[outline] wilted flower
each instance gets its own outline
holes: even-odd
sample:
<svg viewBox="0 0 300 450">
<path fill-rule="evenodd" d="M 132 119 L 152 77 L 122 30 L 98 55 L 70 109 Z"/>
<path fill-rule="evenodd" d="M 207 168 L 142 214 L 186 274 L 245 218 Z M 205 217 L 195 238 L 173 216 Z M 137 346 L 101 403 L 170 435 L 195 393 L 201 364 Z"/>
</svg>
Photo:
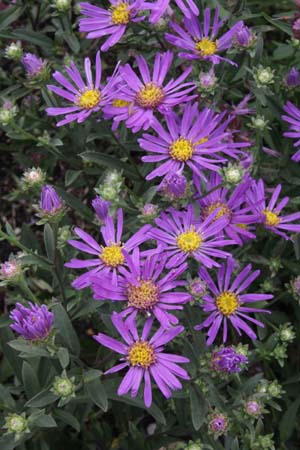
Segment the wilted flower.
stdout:
<svg viewBox="0 0 300 450">
<path fill-rule="evenodd" d="M 192 280 L 191 280 L 188 287 L 190 292 L 191 293 L 193 297 L 198 298 L 202 298 L 202 297 L 206 292 L 207 287 L 205 282 L 200 278 L 196 278 Z"/>
<path fill-rule="evenodd" d="M 254 400 L 250 400 L 246 403 L 245 408 L 245 410 L 248 415 L 256 417 L 261 416 L 262 412 L 262 406 L 258 401 Z"/>
<path fill-rule="evenodd" d="M 14 258 L 1 264 L 0 273 L 0 277 L 4 280 L 10 281 L 14 281 L 18 279 L 22 273 L 21 264 L 17 261 L 18 260 Z"/>
<path fill-rule="evenodd" d="M 223 347 L 219 350 L 213 352 L 211 361 L 213 369 L 220 372 L 237 373 L 241 371 L 243 366 L 248 365 L 248 358 L 240 353 L 238 353 L 234 347 Z"/>
<path fill-rule="evenodd" d="M 292 88 L 299 87 L 300 85 L 300 76 L 299 71 L 298 69 L 293 67 L 290 71 L 284 78 L 284 83 L 285 83 L 287 87 Z"/>
<path fill-rule="evenodd" d="M 62 210 L 62 201 L 60 197 L 58 195 L 53 187 L 49 185 L 45 185 L 42 189 L 41 194 L 40 207 L 43 214 L 48 215 L 54 216 L 55 215 L 60 211 Z"/>
<path fill-rule="evenodd" d="M 47 338 L 51 332 L 52 327 L 54 319 L 54 314 L 49 311 L 46 305 L 41 305 L 33 304 L 29 302 L 29 307 L 26 307 L 19 303 L 16 304 L 16 308 L 10 312 L 10 319 L 14 321 L 10 326 L 13 330 L 22 336 L 25 340 L 39 341 L 43 340 Z"/>
<path fill-rule="evenodd" d="M 109 208 L 111 204 L 112 203 L 103 199 L 99 196 L 96 196 L 92 201 L 92 205 L 98 218 L 101 223 L 103 223 L 107 217 L 109 213 Z"/>
<path fill-rule="evenodd" d="M 23 54 L 23 51 L 20 40 L 12 43 L 5 48 L 5 57 L 13 60 L 18 61 L 22 58 Z"/>
<path fill-rule="evenodd" d="M 16 106 L 14 106 L 12 102 L 8 100 L 4 101 L 3 105 L 0 109 L 0 125 L 6 126 L 10 124 L 13 120 L 17 113 L 18 109 Z"/>
<path fill-rule="evenodd" d="M 208 426 L 210 433 L 214 434 L 217 438 L 218 437 L 226 433 L 228 428 L 228 420 L 227 416 L 221 413 L 214 413 L 212 416 L 211 420 L 209 422 Z"/>
<path fill-rule="evenodd" d="M 46 174 L 39 168 L 32 167 L 32 168 L 26 170 L 23 174 L 22 179 L 22 183 L 28 187 L 38 186 L 44 183 L 46 176 Z"/>
<path fill-rule="evenodd" d="M 148 203 L 144 205 L 141 210 L 142 217 L 147 218 L 155 218 L 157 215 L 158 209 L 158 205 L 152 204 L 153 203 Z"/>
<path fill-rule="evenodd" d="M 45 72 L 47 64 L 47 62 L 38 57 L 34 54 L 30 53 L 25 53 L 22 58 L 21 61 L 27 73 L 28 78 L 33 79 L 41 75 Z"/>
<path fill-rule="evenodd" d="M 207 72 L 200 72 L 198 85 L 201 91 L 206 92 L 213 92 L 217 85 L 218 80 L 216 76 L 215 77 L 214 69 L 212 68 Z"/>
</svg>

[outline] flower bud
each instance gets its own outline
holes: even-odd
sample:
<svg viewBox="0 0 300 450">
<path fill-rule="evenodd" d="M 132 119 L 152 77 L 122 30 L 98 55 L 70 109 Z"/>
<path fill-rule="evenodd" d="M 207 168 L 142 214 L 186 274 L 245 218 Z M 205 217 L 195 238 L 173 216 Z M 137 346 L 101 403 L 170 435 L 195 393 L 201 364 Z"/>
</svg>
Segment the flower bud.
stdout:
<svg viewBox="0 0 300 450">
<path fill-rule="evenodd" d="M 282 341 L 288 343 L 292 342 L 295 339 L 296 335 L 294 331 L 293 326 L 289 323 L 287 323 L 282 326 L 281 327 L 279 331 L 279 336 Z"/>
<path fill-rule="evenodd" d="M 10 124 L 13 120 L 17 113 L 18 109 L 16 106 L 14 106 L 12 102 L 8 100 L 7 100 L 5 101 L 4 101 L 3 105 L 0 109 L 0 123 L 1 125 L 6 126 Z"/>
<path fill-rule="evenodd" d="M 55 380 L 53 384 L 53 388 L 51 389 L 55 394 L 63 399 L 69 398 L 71 397 L 75 397 L 75 390 L 74 377 L 70 378 L 70 379 L 65 375 L 61 377 L 55 377 Z"/>
<path fill-rule="evenodd" d="M 235 40 L 239 46 L 245 48 L 249 48 L 252 44 L 254 40 L 254 37 L 250 29 L 245 25 L 243 25 L 237 32 L 235 36 Z"/>
<path fill-rule="evenodd" d="M 199 441 L 201 440 L 198 440 L 194 442 L 193 441 L 189 441 L 188 445 L 183 449 L 185 450 L 203 450 L 203 446 L 201 442 Z"/>
<path fill-rule="evenodd" d="M 186 194 L 187 181 L 185 176 L 178 172 L 169 172 L 164 178 L 157 189 L 162 192 L 164 196 L 165 196 L 171 200 L 178 199 L 176 198 L 181 198 Z"/>
<path fill-rule="evenodd" d="M 254 78 L 258 87 L 264 87 L 274 83 L 274 69 L 273 71 L 270 67 L 266 67 L 260 66 L 256 70 L 254 74 Z"/>
<path fill-rule="evenodd" d="M 225 182 L 231 185 L 235 185 L 239 184 L 242 179 L 244 175 L 245 171 L 239 164 L 234 164 L 230 163 L 225 167 L 224 167 L 222 171 L 223 173 L 223 178 Z"/>
<path fill-rule="evenodd" d="M 20 40 L 12 43 L 5 48 L 5 57 L 8 59 L 15 60 L 13 61 L 18 61 L 22 58 L 23 54 L 23 51 Z"/>
<path fill-rule="evenodd" d="M 264 118 L 263 116 L 259 115 L 256 116 L 251 118 L 251 123 L 249 126 L 259 131 L 263 131 L 267 129 L 271 129 L 268 126 L 269 121 Z"/>
<path fill-rule="evenodd" d="M 189 288 L 189 291 L 192 295 L 194 297 L 197 299 L 201 299 L 206 292 L 206 284 L 203 280 L 199 278 L 196 278 L 190 281 L 188 288 Z"/>
<path fill-rule="evenodd" d="M 256 417 L 261 415 L 262 411 L 262 407 L 260 403 L 254 400 L 251 400 L 246 403 L 245 408 L 246 413 L 250 416 L 252 416 Z"/>
<path fill-rule="evenodd" d="M 287 73 L 283 80 L 285 84 L 287 87 L 292 89 L 297 87 L 300 86 L 300 77 L 299 70 L 293 67 L 288 74 Z"/>
<path fill-rule="evenodd" d="M 199 76 L 199 87 L 201 91 L 206 92 L 211 92 L 215 89 L 217 85 L 217 81 L 218 81 L 216 77 L 213 69 L 212 69 L 208 71 L 210 72 L 201 72 Z"/>
<path fill-rule="evenodd" d="M 54 0 L 54 4 L 53 6 L 58 10 L 56 11 L 63 12 L 68 11 L 71 7 L 71 0 Z"/>
<path fill-rule="evenodd" d="M 46 80 L 48 70 L 47 69 L 47 62 L 38 57 L 34 54 L 30 53 L 25 53 L 22 58 L 21 61 L 26 71 L 28 79 L 45 78 Z"/>
<path fill-rule="evenodd" d="M 26 307 L 19 303 L 17 303 L 15 308 L 10 314 L 10 318 L 14 323 L 10 327 L 25 339 L 33 341 L 39 341 L 47 339 L 51 332 L 54 319 L 54 314 L 49 311 L 46 305 L 40 305 L 29 303 L 29 307 Z"/>
<path fill-rule="evenodd" d="M 152 220 L 157 216 L 158 212 L 158 206 L 154 204 L 150 203 L 146 203 L 141 209 L 141 215 L 140 217 L 142 221 L 146 221 L 147 222 Z"/>
<path fill-rule="evenodd" d="M 247 357 L 239 353 L 232 347 L 224 347 L 217 351 L 213 352 L 211 361 L 213 369 L 218 372 L 237 373 L 242 370 L 242 366 L 248 364 L 248 360 Z"/>
<path fill-rule="evenodd" d="M 44 214 L 53 216 L 57 214 L 62 208 L 62 203 L 61 199 L 58 195 L 53 187 L 49 185 L 45 185 L 42 189 L 41 196 L 40 207 L 42 211 Z"/>
<path fill-rule="evenodd" d="M 99 196 L 96 196 L 92 201 L 92 205 L 98 218 L 101 223 L 105 223 L 104 222 L 107 217 L 109 213 L 109 208 L 111 204 L 111 202 L 104 200 Z"/>
<path fill-rule="evenodd" d="M 228 421 L 227 417 L 223 414 L 219 413 L 214 413 L 208 425 L 209 431 L 217 437 L 222 435 L 226 433 L 228 428 Z"/>
<path fill-rule="evenodd" d="M 9 259 L 11 260 L 5 262 L 1 264 L 0 271 L 0 278 L 11 282 L 17 281 L 22 273 L 21 264 L 15 259 Z"/>
<path fill-rule="evenodd" d="M 27 169 L 23 174 L 22 179 L 22 183 L 27 187 L 40 186 L 45 180 L 46 175 L 45 174 L 40 168 L 36 168 L 34 167 L 30 169 Z"/>
<path fill-rule="evenodd" d="M 5 417 L 5 423 L 4 428 L 6 428 L 8 434 L 11 433 L 15 434 L 16 436 L 20 435 L 25 432 L 28 432 L 28 425 L 25 413 L 19 415 L 15 413 L 13 414 L 8 415 L 10 416 Z"/>
</svg>

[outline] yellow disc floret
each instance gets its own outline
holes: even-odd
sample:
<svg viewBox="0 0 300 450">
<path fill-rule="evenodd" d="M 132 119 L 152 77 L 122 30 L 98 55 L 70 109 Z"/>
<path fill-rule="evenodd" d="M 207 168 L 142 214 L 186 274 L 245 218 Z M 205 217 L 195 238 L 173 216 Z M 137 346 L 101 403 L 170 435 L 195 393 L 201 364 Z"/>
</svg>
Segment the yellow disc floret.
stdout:
<svg viewBox="0 0 300 450">
<path fill-rule="evenodd" d="M 218 201 L 218 202 L 211 203 L 210 205 L 206 206 L 203 210 L 203 215 L 205 218 L 207 217 L 213 212 L 217 209 L 219 208 L 219 210 L 213 220 L 214 221 L 225 215 L 229 216 L 231 212 L 227 205 Z"/>
<path fill-rule="evenodd" d="M 159 299 L 159 291 L 158 287 L 150 280 L 145 280 L 147 281 L 141 280 L 138 285 L 129 285 L 127 291 L 128 305 L 136 308 L 142 310 L 149 310 L 155 306 Z"/>
<path fill-rule="evenodd" d="M 113 24 L 118 25 L 126 25 L 130 20 L 130 9 L 128 3 L 124 2 L 120 2 L 116 5 L 110 8 L 111 12 L 111 19 Z"/>
<path fill-rule="evenodd" d="M 170 147 L 170 154 L 173 159 L 181 162 L 189 160 L 192 157 L 193 153 L 193 146 L 191 142 L 185 138 L 182 137 L 174 141 Z"/>
<path fill-rule="evenodd" d="M 195 231 L 193 227 L 191 227 L 191 229 L 182 233 L 179 234 L 176 239 L 178 247 L 183 251 L 187 253 L 190 252 L 196 251 L 200 246 L 202 242 L 202 239 L 200 235 Z"/>
<path fill-rule="evenodd" d="M 155 353 L 153 348 L 148 342 L 144 341 L 136 342 L 129 349 L 127 358 L 129 362 L 132 366 L 139 366 L 147 370 L 154 362 L 155 364 L 156 358 Z"/>
<path fill-rule="evenodd" d="M 125 260 L 125 258 L 122 252 L 122 248 L 121 245 L 116 244 L 112 244 L 112 245 L 106 247 L 102 247 L 102 252 L 99 256 L 99 257 L 104 263 L 107 266 L 115 268 L 116 267 L 123 264 Z"/>
<path fill-rule="evenodd" d="M 144 108 L 152 109 L 155 108 L 160 105 L 164 97 L 164 93 L 162 88 L 161 88 L 156 84 L 152 82 L 148 82 L 150 83 L 146 83 L 143 87 L 138 93 L 136 97 L 136 103 L 140 106 Z"/>
<path fill-rule="evenodd" d="M 85 92 L 80 95 L 77 102 L 79 106 L 80 106 L 85 109 L 91 109 L 95 107 L 100 103 L 101 99 L 101 95 L 99 90 L 97 89 L 87 89 Z"/>
<path fill-rule="evenodd" d="M 268 226 L 272 227 L 277 225 L 280 223 L 280 219 L 278 213 L 273 212 L 275 211 L 270 211 L 266 209 L 262 212 L 264 214 L 265 218 L 265 225 Z"/>
<path fill-rule="evenodd" d="M 116 107 L 121 108 L 129 105 L 130 102 L 125 100 L 119 99 L 114 99 L 113 102 L 113 106 Z"/>
<path fill-rule="evenodd" d="M 216 297 L 215 302 L 218 309 L 223 315 L 228 316 L 229 316 L 234 313 L 237 309 L 239 305 L 239 301 L 237 297 L 233 292 L 229 291 L 224 291 Z"/>
<path fill-rule="evenodd" d="M 211 41 L 211 40 L 207 38 L 204 38 L 199 41 L 195 43 L 196 52 L 197 50 L 201 55 L 202 56 L 208 56 L 213 55 L 216 53 L 217 49 L 217 42 L 215 41 Z"/>
</svg>

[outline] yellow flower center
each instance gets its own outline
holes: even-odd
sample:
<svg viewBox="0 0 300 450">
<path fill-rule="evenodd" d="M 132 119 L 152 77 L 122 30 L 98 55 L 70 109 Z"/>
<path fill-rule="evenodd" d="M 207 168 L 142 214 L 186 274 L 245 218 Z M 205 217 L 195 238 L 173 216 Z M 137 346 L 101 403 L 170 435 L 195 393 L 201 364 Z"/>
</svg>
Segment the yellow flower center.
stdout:
<svg viewBox="0 0 300 450">
<path fill-rule="evenodd" d="M 162 102 L 164 95 L 163 89 L 158 86 L 155 83 L 152 82 L 145 84 L 141 90 L 139 92 L 136 97 L 136 103 L 140 106 L 144 108 L 147 108 L 152 109 L 157 107 Z"/>
<path fill-rule="evenodd" d="M 127 100 L 118 99 L 114 99 L 113 102 L 113 106 L 116 107 L 121 108 L 129 105 L 130 102 L 126 101 Z"/>
<path fill-rule="evenodd" d="M 213 203 L 203 209 L 203 215 L 205 218 L 207 217 L 218 208 L 220 208 L 213 220 L 214 221 L 225 215 L 230 215 L 231 211 L 226 204 L 224 204 L 218 201 L 218 202 Z"/>
<path fill-rule="evenodd" d="M 192 252 L 198 249 L 202 243 L 202 239 L 200 235 L 195 231 L 193 227 L 192 226 L 190 230 L 179 234 L 176 239 L 178 247 L 183 251 L 186 252 Z"/>
<path fill-rule="evenodd" d="M 102 247 L 102 252 L 99 256 L 99 258 L 103 261 L 106 266 L 115 267 L 124 263 L 125 258 L 122 252 L 122 248 L 119 244 L 115 244 L 110 245 L 112 246 Z"/>
<path fill-rule="evenodd" d="M 117 6 L 113 6 L 110 8 L 111 12 L 111 19 L 113 24 L 118 25 L 126 25 L 130 20 L 130 11 L 128 3 L 123 2 L 121 2 L 116 5 Z"/>
<path fill-rule="evenodd" d="M 128 352 L 128 356 L 127 356 L 129 363 L 133 366 L 139 366 L 147 370 L 154 362 L 155 364 L 156 358 L 155 353 L 153 348 L 148 342 L 144 342 L 140 341 L 142 342 L 137 342 L 132 345 Z"/>
<path fill-rule="evenodd" d="M 208 137 L 204 137 L 202 138 L 196 142 L 195 141 L 194 145 L 198 145 L 204 143 L 208 141 Z"/>
<path fill-rule="evenodd" d="M 129 305 L 141 310 L 147 310 L 152 308 L 158 302 L 159 298 L 159 288 L 150 280 L 145 281 L 140 281 L 139 285 L 129 285 L 127 292 L 128 303 Z"/>
<path fill-rule="evenodd" d="M 101 95 L 99 90 L 97 89 L 88 89 L 83 93 L 81 94 L 78 100 L 78 105 L 85 109 L 91 109 L 95 107 L 100 103 L 101 99 Z"/>
<path fill-rule="evenodd" d="M 266 209 L 261 212 L 265 215 L 265 225 L 270 227 L 278 225 L 280 223 L 280 219 L 278 215 L 279 214 Z"/>
<path fill-rule="evenodd" d="M 211 41 L 211 40 L 207 38 L 204 38 L 199 41 L 195 43 L 195 47 L 197 51 L 202 55 L 200 56 L 206 56 L 213 55 L 216 53 L 217 49 L 217 42 L 215 41 Z"/>
<path fill-rule="evenodd" d="M 223 315 L 228 316 L 229 316 L 234 313 L 237 309 L 239 305 L 239 302 L 237 297 L 233 292 L 229 291 L 225 291 L 218 295 L 215 300 L 216 305 L 218 309 Z"/>
<path fill-rule="evenodd" d="M 192 157 L 193 153 L 193 146 L 191 142 L 186 139 L 182 137 L 174 141 L 170 147 L 170 154 L 173 159 L 180 161 L 186 161 L 190 159 Z"/>
</svg>

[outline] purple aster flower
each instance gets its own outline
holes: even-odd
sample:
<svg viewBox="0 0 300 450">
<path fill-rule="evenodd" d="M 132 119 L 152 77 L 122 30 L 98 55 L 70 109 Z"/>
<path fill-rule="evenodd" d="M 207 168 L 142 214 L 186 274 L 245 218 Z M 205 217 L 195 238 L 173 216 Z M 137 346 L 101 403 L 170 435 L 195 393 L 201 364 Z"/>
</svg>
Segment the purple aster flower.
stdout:
<svg viewBox="0 0 300 450">
<path fill-rule="evenodd" d="M 192 67 L 187 68 L 176 80 L 172 79 L 164 85 L 165 79 L 170 69 L 173 58 L 173 54 L 170 50 L 162 54 L 157 53 L 155 58 L 152 77 L 146 61 L 143 56 L 137 56 L 136 60 L 142 80 L 138 77 L 129 64 L 120 67 L 120 72 L 123 82 L 120 87 L 119 99 L 129 102 L 131 104 L 126 108 L 117 108 L 112 106 L 106 111 L 112 116 L 117 124 L 122 120 L 126 120 L 126 126 L 131 129 L 134 133 L 138 131 L 142 128 L 145 130 L 152 126 L 154 119 L 154 112 L 158 111 L 159 113 L 164 114 L 170 113 L 173 107 L 193 99 L 198 96 L 188 94 L 196 88 L 193 82 L 182 83 L 192 71 Z"/>
<path fill-rule="evenodd" d="M 207 283 L 208 289 L 212 292 L 207 294 L 203 297 L 204 303 L 202 307 L 204 311 L 209 313 L 208 318 L 201 324 L 195 327 L 196 330 L 201 330 L 208 327 L 208 334 L 207 345 L 211 345 L 214 341 L 222 325 L 223 327 L 223 342 L 225 343 L 227 339 L 228 320 L 240 336 L 244 332 L 252 339 L 256 339 L 256 333 L 248 326 L 247 321 L 259 326 L 264 327 L 263 323 L 252 317 L 249 314 L 261 312 L 264 313 L 270 313 L 269 311 L 252 307 L 244 306 L 245 303 L 250 303 L 259 302 L 272 299 L 274 295 L 264 294 L 244 294 L 243 292 L 259 275 L 261 271 L 257 270 L 251 273 L 251 264 L 247 265 L 236 277 L 231 283 L 231 279 L 234 267 L 234 262 L 233 258 L 229 258 L 226 265 L 221 265 L 218 270 L 218 281 L 217 286 L 205 268 L 201 267 L 199 273 L 200 277 Z"/>
<path fill-rule="evenodd" d="M 138 14 L 145 9 L 144 0 L 128 0 L 124 1 L 120 0 L 109 0 L 110 4 L 110 8 L 106 9 L 92 5 L 88 3 L 81 3 L 80 5 L 82 14 L 87 16 L 79 19 L 79 32 L 87 32 L 87 39 L 96 39 L 105 36 L 109 36 L 105 43 L 101 46 L 101 50 L 105 52 L 119 41 L 126 32 L 127 25 L 131 22 L 138 22 L 143 20 L 145 17 Z"/>
<path fill-rule="evenodd" d="M 52 85 L 47 85 L 48 89 L 52 91 L 61 97 L 69 101 L 72 105 L 61 107 L 53 107 L 45 109 L 48 115 L 53 116 L 63 115 L 66 117 L 57 123 L 58 127 L 69 123 L 73 121 L 80 123 L 84 122 L 93 112 L 97 112 L 102 109 L 110 102 L 112 97 L 116 92 L 115 88 L 118 82 L 118 78 L 114 73 L 108 80 L 105 86 L 100 85 L 102 71 L 101 67 L 100 52 L 97 52 L 96 59 L 96 68 L 95 81 L 93 81 L 93 77 L 91 69 L 91 62 L 89 58 L 85 58 L 84 64 L 85 68 L 86 82 L 84 82 L 77 68 L 73 62 L 70 67 L 64 67 L 72 83 L 61 73 L 57 71 L 53 73 L 53 77 L 63 88 Z"/>
<path fill-rule="evenodd" d="M 58 195 L 53 187 L 49 185 L 44 185 L 41 192 L 40 207 L 43 213 L 47 214 L 54 215 L 59 211 L 62 209 L 62 201 L 61 199 Z"/>
<path fill-rule="evenodd" d="M 220 56 L 219 54 L 232 46 L 233 38 L 237 32 L 243 25 L 243 21 L 237 22 L 230 30 L 220 37 L 217 38 L 218 33 L 225 21 L 224 19 L 219 20 L 219 13 L 218 8 L 216 8 L 212 25 L 211 24 L 211 12 L 210 8 L 206 8 L 204 12 L 204 21 L 203 26 L 194 14 L 191 14 L 191 18 L 185 18 L 183 22 L 185 29 L 174 22 L 170 22 L 170 26 L 177 35 L 166 33 L 165 37 L 168 42 L 177 47 L 185 50 L 185 52 L 180 52 L 179 56 L 188 60 L 201 59 L 208 60 L 217 65 L 222 60 L 234 65 L 237 65 L 228 59 Z"/>
<path fill-rule="evenodd" d="M 192 257 L 209 268 L 220 265 L 212 258 L 227 258 L 230 254 L 218 248 L 235 243 L 233 241 L 224 239 L 222 232 L 229 220 L 224 216 L 214 221 L 218 210 L 213 212 L 202 222 L 196 219 L 192 205 L 189 205 L 186 211 L 178 211 L 171 207 L 167 212 L 162 212 L 159 218 L 154 220 L 158 228 L 152 228 L 148 234 L 149 239 L 154 239 L 163 247 L 162 252 L 170 258 L 166 265 L 166 269 L 177 267 L 187 260 L 188 257 Z M 153 250 L 152 252 L 156 252 L 158 250 Z M 150 254 L 151 250 L 147 252 Z"/>
<path fill-rule="evenodd" d="M 179 198 L 184 196 L 186 192 L 187 182 L 186 177 L 180 173 L 176 172 L 169 172 L 164 178 L 160 184 L 158 188 L 164 195 L 172 200 Z"/>
<path fill-rule="evenodd" d="M 220 217 L 226 216 L 228 220 L 223 232 L 238 245 L 243 245 L 243 239 L 255 239 L 256 235 L 250 231 L 249 224 L 256 224 L 260 222 L 261 216 L 257 211 L 253 211 L 254 206 L 246 203 L 246 194 L 251 184 L 252 180 L 247 177 L 239 184 L 235 188 L 231 194 L 227 187 L 220 187 L 222 184 L 222 177 L 217 173 L 212 173 L 210 177 L 209 181 L 206 185 L 206 189 L 209 193 L 202 196 L 198 203 L 201 208 L 201 217 L 204 219 L 210 215 L 213 211 L 218 210 L 215 220 Z M 200 186 L 197 180 L 195 182 L 200 192 Z"/>
<path fill-rule="evenodd" d="M 154 119 L 151 126 L 157 134 L 157 137 L 146 133 L 138 140 L 140 147 L 153 154 L 142 157 L 143 162 L 160 163 L 159 167 L 155 169 L 147 175 L 146 179 L 150 180 L 158 176 L 162 176 L 171 172 L 182 172 L 186 164 L 194 173 L 205 179 L 202 171 L 206 169 L 216 171 L 220 169 L 220 165 L 228 160 L 219 154 L 221 153 L 237 159 L 240 152 L 239 147 L 248 147 L 249 143 L 237 143 L 230 141 L 231 133 L 226 131 L 231 118 L 224 119 L 226 112 L 219 114 L 208 108 L 204 108 L 200 113 L 196 104 L 189 103 L 185 106 L 182 118 L 173 113 L 166 116 L 167 131 L 156 118 Z"/>
<path fill-rule="evenodd" d="M 125 264 L 125 256 L 123 251 L 130 252 L 147 239 L 146 233 L 151 227 L 150 223 L 144 226 L 124 243 L 121 241 L 123 229 L 123 212 L 120 208 L 117 213 L 117 230 L 115 227 L 114 222 L 112 217 L 108 215 L 103 226 L 101 228 L 101 232 L 105 245 L 99 245 L 97 241 L 90 235 L 76 226 L 73 232 L 82 240 L 69 240 L 68 243 L 77 249 L 84 252 L 95 256 L 95 258 L 83 260 L 74 258 L 69 262 L 65 264 L 65 267 L 79 269 L 93 267 L 92 269 L 75 279 L 72 284 L 74 288 L 80 290 L 90 285 L 90 278 L 92 275 L 99 274 L 106 276 L 111 275 L 111 284 L 118 284 L 118 276 L 120 267 Z"/>
<path fill-rule="evenodd" d="M 96 196 L 92 201 L 92 205 L 95 211 L 95 212 L 101 223 L 105 221 L 109 213 L 109 208 L 111 204 L 112 203 L 103 199 L 99 196 Z"/>
<path fill-rule="evenodd" d="M 288 74 L 284 77 L 284 81 L 287 86 L 293 88 L 300 86 L 300 76 L 299 71 L 298 69 L 293 67 Z"/>
<path fill-rule="evenodd" d="M 40 74 L 44 69 L 46 65 L 46 61 L 45 61 L 38 57 L 34 54 L 30 53 L 25 53 L 22 58 L 21 61 L 26 71 L 29 78 L 33 78 Z"/>
<path fill-rule="evenodd" d="M 295 224 L 290 222 L 300 219 L 300 212 L 293 213 L 286 216 L 281 216 L 281 210 L 286 206 L 289 201 L 289 197 L 284 197 L 276 206 L 282 187 L 280 184 L 275 188 L 268 203 L 266 201 L 267 196 L 265 192 L 265 188 L 263 180 L 261 178 L 258 182 L 253 182 L 251 187 L 247 193 L 249 203 L 254 205 L 254 209 L 261 215 L 261 221 L 267 229 L 287 239 L 290 239 L 286 233 L 286 231 L 295 232 L 295 233 L 300 232 L 300 224 Z"/>
<path fill-rule="evenodd" d="M 168 328 L 173 325 L 178 324 L 178 319 L 174 315 L 169 313 L 170 310 L 182 310 L 185 303 L 191 300 L 191 296 L 186 292 L 182 292 L 174 291 L 177 287 L 186 285 L 186 282 L 177 280 L 180 276 L 187 268 L 187 263 L 182 264 L 176 269 L 170 271 L 162 277 L 162 273 L 165 267 L 167 256 L 157 253 L 143 260 L 140 255 L 139 249 L 135 248 L 131 257 L 127 255 L 126 260 L 128 268 L 120 268 L 121 275 L 117 286 L 112 285 L 110 278 L 96 277 L 91 278 L 94 295 L 94 299 L 127 302 L 127 307 L 121 314 L 122 317 L 129 317 L 130 322 L 136 317 L 139 312 L 146 313 L 149 317 L 152 313 L 164 328 Z"/>
<path fill-rule="evenodd" d="M 233 373 L 237 373 L 241 371 L 243 365 L 248 364 L 248 360 L 247 357 L 239 353 L 237 353 L 233 347 L 223 347 L 219 350 L 213 352 L 212 357 L 212 367 L 217 371 L 222 372 Z"/>
<path fill-rule="evenodd" d="M 226 433 L 228 426 L 228 421 L 227 417 L 223 414 L 219 413 L 215 413 L 210 421 L 208 425 L 210 432 L 211 432 L 217 436 L 220 436 Z"/>
<path fill-rule="evenodd" d="M 253 41 L 253 36 L 251 30 L 246 25 L 242 25 L 237 31 L 234 37 L 238 45 L 245 48 L 250 47 Z"/>
<path fill-rule="evenodd" d="M 288 101 L 284 108 L 283 108 L 287 115 L 283 115 L 282 118 L 285 121 L 289 123 L 289 131 L 284 133 L 284 136 L 298 140 L 294 143 L 294 147 L 300 147 L 300 110 L 292 103 Z M 296 162 L 300 162 L 300 149 L 295 153 L 291 159 Z"/>
<path fill-rule="evenodd" d="M 106 374 L 117 372 L 125 368 L 129 368 L 118 389 L 118 395 L 125 395 L 130 391 L 132 397 L 137 396 L 142 381 L 144 381 L 144 400 L 146 407 L 150 407 L 152 403 L 152 395 L 151 376 L 162 393 L 167 398 L 171 398 L 173 390 L 180 390 L 182 385 L 178 378 L 189 380 L 189 374 L 177 364 L 180 363 L 188 363 L 190 360 L 182 356 L 162 352 L 165 344 L 173 339 L 184 330 L 184 326 L 177 326 L 167 330 L 161 327 L 153 335 L 149 340 L 149 335 L 151 330 L 153 319 L 148 319 L 145 323 L 141 336 L 139 336 L 134 320 L 123 322 L 122 318 L 117 314 L 113 312 L 112 319 L 113 324 L 126 343 L 122 343 L 102 333 L 94 336 L 95 340 L 102 345 L 122 355 L 121 362 L 107 371 Z"/>
<path fill-rule="evenodd" d="M 15 322 L 9 326 L 14 330 L 14 331 L 21 335 L 24 339 L 37 341 L 45 339 L 48 337 L 51 331 L 54 319 L 54 314 L 49 311 L 46 305 L 41 305 L 33 304 L 29 302 L 29 307 L 26 307 L 19 303 L 16 304 L 16 308 L 10 312 L 10 318 Z"/>
</svg>

